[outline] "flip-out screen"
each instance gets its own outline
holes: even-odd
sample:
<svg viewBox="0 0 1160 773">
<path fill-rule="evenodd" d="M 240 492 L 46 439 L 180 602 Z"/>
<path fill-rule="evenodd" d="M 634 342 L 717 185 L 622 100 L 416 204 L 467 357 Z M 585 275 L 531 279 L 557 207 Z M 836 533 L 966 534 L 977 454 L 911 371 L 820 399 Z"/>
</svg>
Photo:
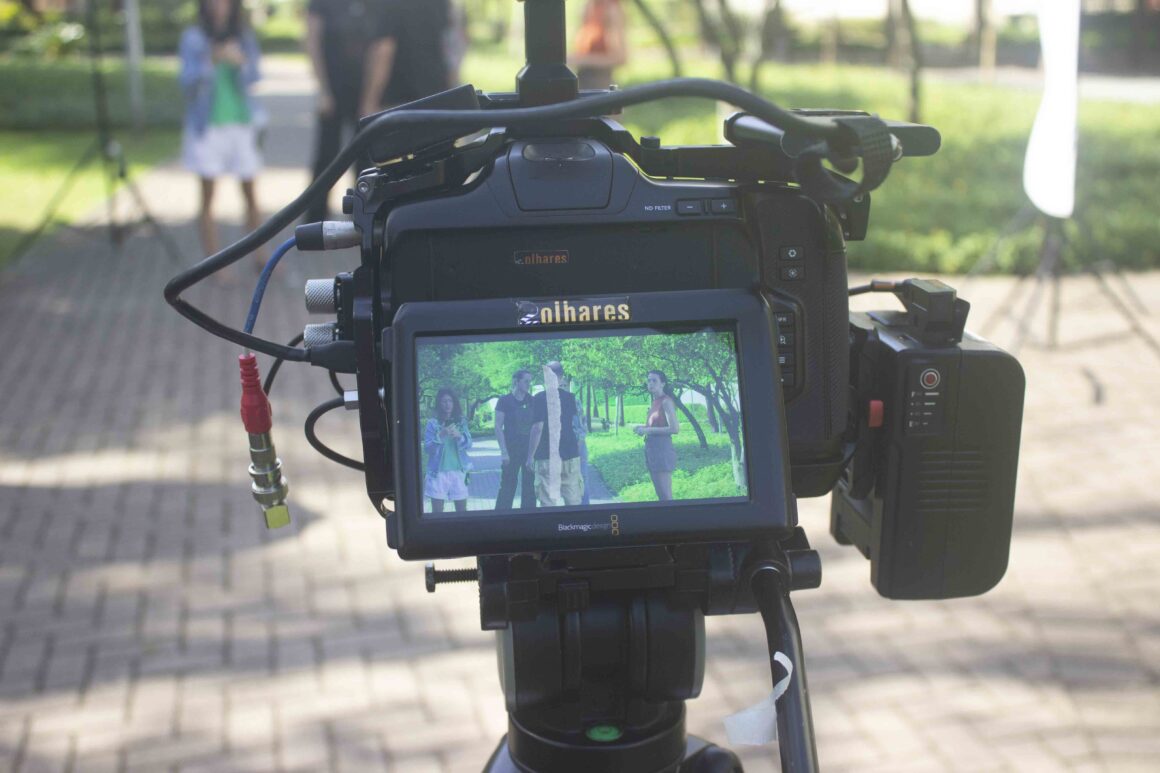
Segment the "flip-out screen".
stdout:
<svg viewBox="0 0 1160 773">
<path fill-rule="evenodd" d="M 390 462 L 397 491 L 387 520 L 388 542 L 406 559 L 744 539 L 785 533 L 794 525 L 787 487 L 789 473 L 784 412 L 775 356 L 774 320 L 768 304 L 755 294 L 737 289 L 588 298 L 435 301 L 403 304 L 382 341 L 392 374 L 389 406 L 393 431 Z"/>
<path fill-rule="evenodd" d="M 742 387 L 739 381 L 737 338 L 732 324 L 572 331 L 519 331 L 501 334 L 420 336 L 415 339 L 416 369 L 417 444 L 411 451 L 421 458 L 422 513 L 426 519 L 470 513 L 522 513 L 545 509 L 661 508 L 669 503 L 746 501 L 749 494 Z M 594 527 L 580 521 L 560 529 Z"/>
</svg>

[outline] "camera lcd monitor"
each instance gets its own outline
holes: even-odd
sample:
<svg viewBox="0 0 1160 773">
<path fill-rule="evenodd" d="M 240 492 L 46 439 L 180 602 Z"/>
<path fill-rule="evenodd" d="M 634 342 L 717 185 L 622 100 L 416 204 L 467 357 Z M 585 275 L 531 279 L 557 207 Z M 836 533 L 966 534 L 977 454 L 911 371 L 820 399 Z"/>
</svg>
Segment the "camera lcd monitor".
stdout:
<svg viewBox="0 0 1160 773">
<path fill-rule="evenodd" d="M 517 332 L 461 335 L 423 335 L 415 337 L 415 422 L 423 519 L 487 513 L 527 514 L 531 511 L 615 507 L 621 511 L 675 504 L 747 502 L 750 488 L 746 455 L 744 403 L 739 377 L 737 338 L 733 324 L 675 326 L 556 331 L 523 329 Z"/>
<path fill-rule="evenodd" d="M 382 344 L 394 375 L 390 394 L 394 496 L 387 520 L 388 543 L 405 557 L 426 558 L 709 542 L 786 534 L 796 524 L 788 500 L 787 433 L 776 359 L 775 321 L 768 303 L 759 295 L 741 289 L 528 300 L 436 301 L 403 304 Z"/>
</svg>

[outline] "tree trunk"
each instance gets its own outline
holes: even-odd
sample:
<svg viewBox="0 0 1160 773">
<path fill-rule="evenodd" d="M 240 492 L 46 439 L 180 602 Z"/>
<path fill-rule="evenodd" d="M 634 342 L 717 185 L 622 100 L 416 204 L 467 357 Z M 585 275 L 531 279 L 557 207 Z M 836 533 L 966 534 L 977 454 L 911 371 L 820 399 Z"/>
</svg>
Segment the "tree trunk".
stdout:
<svg viewBox="0 0 1160 773">
<path fill-rule="evenodd" d="M 738 408 L 733 401 L 733 396 L 721 376 L 711 371 L 717 391 L 710 390 L 717 408 L 720 412 L 730 438 L 732 468 L 735 485 L 741 487 L 745 485 L 747 479 L 741 439 L 741 418 Z"/>
<path fill-rule="evenodd" d="M 763 64 L 771 60 L 788 60 L 786 40 L 786 28 L 780 0 L 765 0 L 760 37 L 759 49 L 751 64 L 749 90 L 758 93 L 760 89 L 759 74 Z"/>
<path fill-rule="evenodd" d="M 888 0 L 885 21 L 884 19 L 886 47 L 885 57 L 887 66 L 892 67 L 901 67 L 902 56 L 899 50 L 899 41 L 897 33 L 897 14 L 894 0 Z"/>
<path fill-rule="evenodd" d="M 734 71 L 744 48 L 744 40 L 745 32 L 729 5 L 729 0 L 718 0 L 719 12 L 724 32 L 724 41 L 729 47 L 728 56 Z M 730 77 L 730 81 L 735 81 L 736 77 Z"/>
<path fill-rule="evenodd" d="M 715 409 L 730 438 L 732 471 L 735 483 L 739 488 L 746 485 L 747 479 L 745 462 L 741 444 L 740 415 L 734 410 L 728 410 L 720 404 L 719 396 L 713 391 L 712 386 L 690 385 L 691 389 L 704 397 L 711 410 Z"/>
<path fill-rule="evenodd" d="M 624 391 L 618 391 L 616 399 L 617 413 L 617 418 L 616 423 L 618 427 L 625 426 L 624 397 Z"/>
<path fill-rule="evenodd" d="M 1134 69 L 1139 72 L 1144 66 L 1144 61 L 1147 48 L 1149 29 L 1147 14 L 1148 10 L 1149 0 L 1136 0 L 1134 13 L 1133 30 L 1130 53 L 1130 60 Z"/>
<path fill-rule="evenodd" d="M 977 64 L 981 72 L 988 77 L 992 77 L 996 66 L 997 48 L 997 33 L 994 21 L 992 5 L 993 0 L 975 0 L 975 25 L 972 41 Z"/>
<path fill-rule="evenodd" d="M 674 395 L 673 399 L 676 406 L 682 413 L 692 427 L 698 438 L 701 449 L 708 449 L 707 439 L 703 430 L 691 411 L 684 404 L 678 396 Z"/>
<path fill-rule="evenodd" d="M 475 413 L 480 406 L 502 396 L 502 395 L 493 394 L 477 399 L 473 400 L 468 403 L 467 419 L 469 422 L 473 421 Z"/>
<path fill-rule="evenodd" d="M 704 4 L 705 0 L 693 0 L 693 4 L 698 17 L 702 41 L 708 46 L 717 50 L 727 79 L 731 82 L 736 82 L 735 60 L 730 53 L 730 49 L 724 40 L 719 29 L 707 11 Z"/>
<path fill-rule="evenodd" d="M 611 424 L 610 412 L 609 393 L 606 387 L 604 390 L 604 420 L 606 424 Z"/>
<path fill-rule="evenodd" d="M 683 70 L 679 53 L 660 18 L 654 13 L 645 0 L 634 0 L 635 4 L 648 25 L 652 28 L 665 50 L 670 63 L 673 77 L 681 77 Z"/>
<path fill-rule="evenodd" d="M 922 61 L 920 45 L 914 18 L 911 12 L 909 0 L 892 0 L 896 4 L 896 31 L 909 75 L 908 120 L 913 123 L 921 123 L 921 75 Z"/>
<path fill-rule="evenodd" d="M 707 403 L 706 405 L 708 420 L 711 430 L 715 434 L 720 432 L 721 428 L 717 418 L 717 413 L 711 404 Z"/>
<path fill-rule="evenodd" d="M 585 386 L 586 424 L 590 432 L 592 428 L 593 404 L 593 390 L 591 384 Z"/>
<path fill-rule="evenodd" d="M 840 26 L 838 17 L 834 16 L 824 27 L 822 31 L 821 48 L 821 61 L 826 64 L 837 64 L 839 55 L 840 43 Z"/>
</svg>

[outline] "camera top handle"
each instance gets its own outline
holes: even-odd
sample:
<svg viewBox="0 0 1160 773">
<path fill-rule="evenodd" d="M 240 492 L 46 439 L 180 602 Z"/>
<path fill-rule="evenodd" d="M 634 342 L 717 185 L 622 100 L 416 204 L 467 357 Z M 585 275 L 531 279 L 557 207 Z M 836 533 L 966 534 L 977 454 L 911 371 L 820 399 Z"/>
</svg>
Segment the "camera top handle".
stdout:
<svg viewBox="0 0 1160 773">
<path fill-rule="evenodd" d="M 397 108 L 367 119 L 355 137 L 303 192 L 251 233 L 171 279 L 164 289 L 165 300 L 178 312 L 212 334 L 256 352 L 291 361 L 325 364 L 332 353 L 325 346 L 301 349 L 269 341 L 225 325 L 182 298 L 184 291 L 246 256 L 293 223 L 316 197 L 324 196 L 352 164 L 365 156 L 372 142 L 394 132 L 417 137 L 421 128 L 422 145 L 430 145 L 432 136 L 451 141 L 494 126 L 525 129 L 608 115 L 625 107 L 671 97 L 702 97 L 732 104 L 758 120 L 799 137 L 811 138 L 817 142 L 792 160 L 792 175 L 809 195 L 823 201 L 845 201 L 879 186 L 897 155 L 889 127 L 876 117 L 864 115 L 810 115 L 787 111 L 735 85 L 699 78 L 680 78 L 576 97 L 573 75 L 564 64 L 564 0 L 528 0 L 524 11 L 528 24 L 528 63 L 517 80 L 522 95 L 513 102 L 535 106 L 508 107 L 508 100 L 486 101 L 487 109 L 471 108 L 455 110 Z M 824 158 L 847 159 L 862 157 L 863 179 L 860 185 L 830 172 L 823 165 Z"/>
</svg>

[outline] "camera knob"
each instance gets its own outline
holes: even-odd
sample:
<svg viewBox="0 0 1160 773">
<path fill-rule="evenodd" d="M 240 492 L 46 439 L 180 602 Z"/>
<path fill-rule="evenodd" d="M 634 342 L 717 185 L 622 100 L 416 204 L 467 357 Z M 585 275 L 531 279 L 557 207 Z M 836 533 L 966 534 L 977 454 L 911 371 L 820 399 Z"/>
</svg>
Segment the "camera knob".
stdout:
<svg viewBox="0 0 1160 773">
<path fill-rule="evenodd" d="M 305 302 L 308 312 L 312 314 L 334 314 L 337 310 L 336 294 L 337 290 L 337 281 L 332 278 L 308 279 L 305 286 Z"/>
<path fill-rule="evenodd" d="M 303 345 L 307 348 L 321 346 L 332 343 L 336 340 L 337 324 L 333 322 L 319 323 L 306 325 L 303 332 Z"/>
</svg>

